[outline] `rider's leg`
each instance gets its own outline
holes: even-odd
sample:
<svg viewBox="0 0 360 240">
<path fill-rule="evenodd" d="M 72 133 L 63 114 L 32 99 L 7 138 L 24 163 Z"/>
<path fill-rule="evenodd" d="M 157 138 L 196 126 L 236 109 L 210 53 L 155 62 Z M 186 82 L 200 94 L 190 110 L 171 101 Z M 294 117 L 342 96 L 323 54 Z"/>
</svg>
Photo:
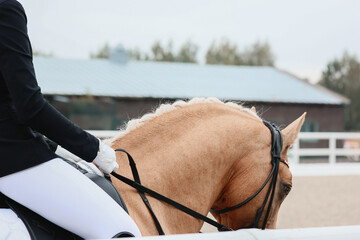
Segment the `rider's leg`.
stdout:
<svg viewBox="0 0 360 240">
<path fill-rule="evenodd" d="M 123 209 L 118 204 L 93 182 L 77 170 L 59 158 L 56 158 L 34 167 L 0 178 L 0 192 L 32 210 L 42 216 L 60 226 L 86 239 L 91 238 L 110 238 L 121 232 L 129 232 L 137 237 L 142 236 L 135 223 Z"/>
</svg>

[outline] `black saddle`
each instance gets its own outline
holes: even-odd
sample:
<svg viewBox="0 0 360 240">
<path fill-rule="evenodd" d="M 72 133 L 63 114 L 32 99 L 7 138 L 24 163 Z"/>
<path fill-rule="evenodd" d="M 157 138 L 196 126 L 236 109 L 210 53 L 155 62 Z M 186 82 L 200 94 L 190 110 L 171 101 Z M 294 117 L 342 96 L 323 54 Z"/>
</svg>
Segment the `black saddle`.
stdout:
<svg viewBox="0 0 360 240">
<path fill-rule="evenodd" d="M 82 238 L 62 228 L 42 217 L 36 213 L 23 206 L 2 194 L 0 192 L 0 208 L 8 208 L 12 209 L 23 222 L 27 229 L 32 240 L 61 240 L 65 239 L 70 240 L 81 240 Z M 76 164 L 66 160 L 64 160 L 73 166 L 88 177 L 101 188 L 109 195 L 128 213 L 128 211 L 124 201 L 120 194 L 113 185 L 110 180 L 110 176 L 106 176 L 106 178 L 88 172 L 80 167 Z"/>
</svg>

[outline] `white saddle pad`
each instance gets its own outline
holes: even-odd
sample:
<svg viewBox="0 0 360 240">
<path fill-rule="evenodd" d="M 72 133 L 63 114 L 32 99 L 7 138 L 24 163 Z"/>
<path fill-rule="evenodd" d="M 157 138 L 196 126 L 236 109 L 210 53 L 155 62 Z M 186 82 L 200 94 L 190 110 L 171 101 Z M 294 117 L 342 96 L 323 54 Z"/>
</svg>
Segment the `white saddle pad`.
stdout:
<svg viewBox="0 0 360 240">
<path fill-rule="evenodd" d="M 103 174 L 95 165 L 84 160 L 82 160 L 75 163 L 77 164 L 82 168 L 89 172 L 89 173 L 93 173 L 103 177 L 104 176 Z"/>
</svg>

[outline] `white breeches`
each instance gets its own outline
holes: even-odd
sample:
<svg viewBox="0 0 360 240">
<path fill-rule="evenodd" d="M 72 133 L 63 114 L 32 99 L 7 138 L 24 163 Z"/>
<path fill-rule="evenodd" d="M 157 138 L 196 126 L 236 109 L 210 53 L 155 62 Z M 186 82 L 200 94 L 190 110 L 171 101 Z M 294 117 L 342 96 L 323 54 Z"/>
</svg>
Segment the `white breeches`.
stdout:
<svg viewBox="0 0 360 240">
<path fill-rule="evenodd" d="M 110 238 L 119 233 L 124 231 L 129 232 L 138 237 L 142 236 L 134 221 L 130 217 L 118 204 L 93 182 L 77 170 L 59 158 L 56 158 L 49 161 L 31 168 L 0 178 L 0 192 L 23 205 L 54 223 L 86 239 L 103 238 Z"/>
</svg>

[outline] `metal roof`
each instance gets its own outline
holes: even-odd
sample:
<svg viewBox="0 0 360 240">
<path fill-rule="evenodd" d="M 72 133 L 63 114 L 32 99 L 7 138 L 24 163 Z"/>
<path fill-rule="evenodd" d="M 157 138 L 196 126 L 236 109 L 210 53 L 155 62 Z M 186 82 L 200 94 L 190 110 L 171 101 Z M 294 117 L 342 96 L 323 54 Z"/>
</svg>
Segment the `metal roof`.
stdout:
<svg viewBox="0 0 360 240">
<path fill-rule="evenodd" d="M 172 98 L 215 97 L 221 99 L 247 101 L 323 104 L 345 104 L 350 101 L 346 98 L 324 89 L 310 84 L 295 77 L 271 67 L 232 66 L 216 65 L 205 65 L 181 63 L 131 61 L 126 64 L 121 64 L 104 59 L 95 59 L 81 60 L 34 57 L 34 63 L 38 82 L 44 94 L 65 95 L 82 95 L 89 94 L 97 96 L 148 98 Z"/>
</svg>

